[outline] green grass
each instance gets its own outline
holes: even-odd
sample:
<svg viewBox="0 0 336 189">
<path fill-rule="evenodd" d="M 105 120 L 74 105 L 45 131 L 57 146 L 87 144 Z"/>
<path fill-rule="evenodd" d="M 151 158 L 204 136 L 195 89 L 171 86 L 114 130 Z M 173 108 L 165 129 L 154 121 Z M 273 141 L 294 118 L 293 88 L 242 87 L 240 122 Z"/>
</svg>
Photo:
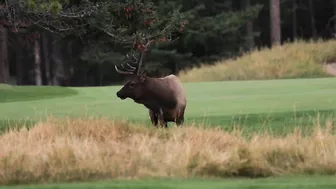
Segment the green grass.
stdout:
<svg viewBox="0 0 336 189">
<path fill-rule="evenodd" d="M 287 132 L 295 127 L 301 127 L 310 128 L 317 120 L 324 121 L 329 118 L 336 119 L 336 78 L 321 78 L 317 79 L 299 79 L 244 81 L 184 83 L 187 94 L 188 106 L 186 110 L 186 124 L 193 123 L 204 124 L 208 126 L 219 126 L 229 130 L 237 124 L 249 132 L 268 128 L 279 134 Z M 150 126 L 148 111 L 144 106 L 135 103 L 130 99 L 123 101 L 117 98 L 115 94 L 122 86 L 104 87 L 88 87 L 84 88 L 76 87 L 71 88 L 61 87 L 12 86 L 0 84 L 0 130 L 4 130 L 10 126 L 26 124 L 31 125 L 40 119 L 44 119 L 49 115 L 56 117 L 101 116 L 119 119 L 127 119 L 133 122 L 141 122 Z M 300 42 L 259 52 L 255 52 L 239 59 L 226 61 L 227 65 L 221 63 L 201 69 L 194 69 L 182 75 L 182 80 L 189 81 L 197 81 L 201 78 L 208 81 L 221 80 L 236 80 L 290 78 L 327 76 L 319 63 L 326 61 L 333 61 L 335 57 L 334 49 L 336 45 L 334 41 L 305 44 Z M 107 188 L 163 189 L 178 188 L 182 189 L 195 188 L 237 188 L 241 189 L 272 188 L 276 189 L 291 188 L 311 189 L 316 188 L 335 188 L 336 184 L 335 176 L 295 176 L 261 179 L 217 179 L 213 180 L 193 179 L 189 180 L 178 179 L 160 179 L 124 181 L 108 181 L 77 183 L 38 185 L 25 185 L 25 188 Z M 19 186 L 4 186 L 1 188 L 23 188 Z"/>
<path fill-rule="evenodd" d="M 151 180 L 125 181 L 108 181 L 92 182 L 82 183 L 60 184 L 36 185 L 25 185 L 24 188 L 29 189 L 56 189 L 60 188 L 79 189 L 107 189 L 111 188 L 124 189 L 203 189 L 207 188 L 216 189 L 270 189 L 268 188 L 276 189 L 334 189 L 336 186 L 336 181 L 335 176 L 330 176 L 322 177 L 312 176 L 310 177 L 296 177 L 292 178 L 286 177 L 275 178 L 257 179 L 213 179 L 206 180 L 200 179 L 187 180 L 167 179 L 162 180 L 160 179 Z M 22 188 L 22 184 L 18 186 L 5 186 L 0 188 L 9 189 Z"/>
<path fill-rule="evenodd" d="M 188 105 L 186 112 L 186 124 L 195 122 L 202 123 L 212 126 L 219 125 L 224 128 L 231 130 L 234 124 L 241 125 L 244 129 L 256 131 L 265 128 L 271 128 L 280 134 L 296 126 L 308 127 L 314 124 L 318 116 L 322 122 L 329 117 L 336 118 L 336 78 L 320 78 L 318 79 L 298 79 L 276 80 L 242 81 L 218 82 L 186 83 L 184 85 L 187 93 Z M 0 95 L 0 126 L 2 130 L 19 121 L 23 122 L 27 119 L 30 124 L 49 115 L 56 117 L 73 116 L 107 116 L 111 118 L 127 119 L 131 121 L 142 122 L 149 124 L 148 112 L 146 108 L 129 100 L 123 101 L 117 98 L 115 94 L 122 86 L 104 87 L 69 88 L 57 87 L 16 87 L 1 85 L 0 90 L 4 95 Z M 72 188 L 182 188 L 243 188 L 272 188 L 276 189 L 289 188 L 334 188 L 336 184 L 334 177 L 294 177 L 292 178 L 282 178 L 243 180 L 160 180 L 138 181 L 111 181 L 71 184 L 37 185 L 31 185 L 32 188 L 59 188 L 63 187 Z M 5 188 L 15 188 L 23 186 L 6 187 Z"/>
<path fill-rule="evenodd" d="M 195 122 L 197 123 L 210 125 L 220 125 L 225 128 L 231 129 L 233 125 L 240 125 L 247 129 L 259 129 L 262 127 L 271 127 L 280 132 L 298 126 L 303 126 L 312 125 L 317 115 L 323 120 L 328 117 L 335 117 L 336 109 L 336 78 L 321 78 L 319 79 L 298 79 L 276 80 L 241 81 L 186 83 L 184 85 L 186 89 L 188 104 L 185 115 L 186 119 L 186 124 Z M 0 96 L 0 125 L 4 128 L 10 123 L 29 121 L 35 121 L 44 118 L 49 115 L 56 117 L 73 116 L 102 116 L 119 119 L 127 119 L 131 121 L 142 122 L 149 125 L 149 121 L 148 110 L 143 106 L 135 103 L 129 99 L 123 101 L 117 98 L 115 94 L 122 86 L 114 86 L 112 87 L 95 87 L 79 88 L 35 87 L 34 91 L 32 87 L 19 87 L 16 89 L 6 90 L 8 95 Z M 63 96 L 53 96 L 53 98 L 41 97 L 38 100 L 18 98 L 17 90 L 23 95 L 25 89 L 37 99 L 39 95 L 48 94 L 59 89 L 59 92 L 54 95 L 64 92 Z M 13 96 L 10 98 L 20 100 L 16 102 L 8 101 L 9 96 Z M 35 96 L 32 91 L 36 92 Z"/>
<path fill-rule="evenodd" d="M 51 98 L 68 96 L 77 94 L 76 93 L 76 91 L 69 88 L 62 87 L 46 86 L 42 87 L 34 86 L 15 86 L 0 84 L 0 103 L 3 102 L 10 102 L 27 101 L 34 100 L 47 99 Z"/>
</svg>

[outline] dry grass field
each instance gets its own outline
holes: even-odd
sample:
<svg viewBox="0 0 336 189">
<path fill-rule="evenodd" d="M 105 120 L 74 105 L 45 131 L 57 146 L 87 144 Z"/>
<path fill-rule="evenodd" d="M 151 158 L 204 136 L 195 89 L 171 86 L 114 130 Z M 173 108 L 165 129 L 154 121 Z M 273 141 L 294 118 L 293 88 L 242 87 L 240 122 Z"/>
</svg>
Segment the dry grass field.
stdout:
<svg viewBox="0 0 336 189">
<path fill-rule="evenodd" d="M 235 59 L 231 59 L 217 62 L 213 65 L 205 65 L 184 71 L 180 72 L 179 76 L 183 82 L 189 82 L 216 81 L 231 80 L 245 80 L 268 79 L 306 78 L 328 77 L 330 75 L 325 64 L 326 63 L 336 62 L 336 40 L 332 40 L 324 41 L 320 40 L 318 41 L 298 41 L 291 43 L 287 43 L 281 46 L 277 46 L 270 49 L 268 48 L 257 49 L 253 51 Z"/>
<path fill-rule="evenodd" d="M 258 177 L 277 176 L 297 174 L 311 174 L 328 175 L 336 173 L 336 137 L 333 133 L 335 125 L 331 120 L 324 125 L 316 124 L 313 128 L 313 132 L 308 135 L 297 128 L 283 136 L 274 136 L 264 131 L 252 133 L 249 137 L 243 136 L 239 129 L 228 132 L 220 128 L 210 128 L 201 126 L 189 125 L 179 128 L 175 127 L 168 129 L 155 129 L 113 120 L 89 118 L 60 120 L 51 118 L 39 123 L 30 129 L 11 129 L 0 136 L 0 156 L 1 160 L 0 167 L 0 184 L 37 183 L 67 181 L 85 181 L 95 179 L 110 179 L 115 178 L 120 179 L 156 177 L 171 178 L 186 178 L 201 177 L 205 178 L 241 176 L 250 177 Z"/>
</svg>

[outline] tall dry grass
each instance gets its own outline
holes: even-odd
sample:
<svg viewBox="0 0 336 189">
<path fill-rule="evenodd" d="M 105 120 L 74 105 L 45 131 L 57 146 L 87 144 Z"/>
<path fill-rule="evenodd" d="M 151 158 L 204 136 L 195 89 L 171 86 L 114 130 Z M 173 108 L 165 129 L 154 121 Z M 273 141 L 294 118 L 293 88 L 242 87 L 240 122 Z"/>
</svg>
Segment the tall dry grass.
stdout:
<svg viewBox="0 0 336 189">
<path fill-rule="evenodd" d="M 320 40 L 316 41 L 305 41 L 299 40 L 292 43 L 286 43 L 281 46 L 276 46 L 270 49 L 268 48 L 257 49 L 236 59 L 231 59 L 217 62 L 213 65 L 204 65 L 180 72 L 179 76 L 182 81 L 187 82 L 214 81 L 229 80 L 240 80 L 263 79 L 299 78 L 323 77 L 328 76 L 324 63 L 336 61 L 336 40 L 332 40 L 324 41 Z"/>
<path fill-rule="evenodd" d="M 226 132 L 222 129 L 188 126 L 165 129 L 154 129 L 130 125 L 125 122 L 118 122 L 106 119 L 77 119 L 59 120 L 51 119 L 39 123 L 29 130 L 24 128 L 17 130 L 13 129 L 4 133 L 0 137 L 0 184 L 27 183 L 38 183 L 58 181 L 74 181 L 109 178 L 175 177 L 191 177 L 195 176 L 214 177 L 237 176 L 265 176 L 304 173 L 314 173 L 327 174 L 336 173 L 336 137 L 332 133 L 334 125 L 330 120 L 324 127 L 317 125 L 313 134 L 306 136 L 302 135 L 299 130 L 282 137 L 276 137 L 266 133 L 253 134 L 247 138 L 242 136 L 241 131 L 237 130 L 230 132 Z"/>
</svg>

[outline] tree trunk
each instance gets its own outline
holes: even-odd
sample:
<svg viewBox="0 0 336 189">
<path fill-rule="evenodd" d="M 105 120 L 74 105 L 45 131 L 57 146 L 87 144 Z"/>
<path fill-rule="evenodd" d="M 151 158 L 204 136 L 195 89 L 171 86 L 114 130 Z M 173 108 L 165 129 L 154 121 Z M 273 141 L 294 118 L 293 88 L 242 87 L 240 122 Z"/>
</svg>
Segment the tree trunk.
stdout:
<svg viewBox="0 0 336 189">
<path fill-rule="evenodd" d="M 23 53 L 24 53 L 22 48 L 17 48 L 16 51 L 16 84 L 19 85 L 23 85 L 24 83 L 24 79 L 23 81 L 24 75 L 23 58 Z"/>
<path fill-rule="evenodd" d="M 253 33 L 253 25 L 252 21 L 249 21 L 247 24 L 247 33 L 248 41 L 247 39 L 248 49 L 251 50 L 254 48 L 255 44 Z"/>
<path fill-rule="evenodd" d="M 7 29 L 1 26 L 0 27 L 1 46 L 0 63 L 0 83 L 9 83 L 10 76 L 9 71 L 8 54 L 8 45 L 7 47 L 8 40 L 8 36 Z"/>
<path fill-rule="evenodd" d="M 74 69 L 72 64 L 75 60 L 74 61 L 72 54 L 73 56 L 73 43 L 71 42 L 69 42 L 66 44 L 67 48 L 64 48 L 62 54 L 65 55 L 63 56 L 68 58 L 63 58 L 66 60 L 63 60 L 64 76 L 63 86 L 70 86 L 71 84 L 71 80 L 73 73 Z M 99 69 L 100 71 L 100 68 Z"/>
<path fill-rule="evenodd" d="M 333 31 L 333 36 L 336 37 L 336 20 L 334 17 L 333 22 L 333 30 L 332 33 Z M 332 0 L 333 6 L 333 15 L 336 16 L 336 0 Z"/>
<path fill-rule="evenodd" d="M 316 25 L 315 20 L 315 13 L 314 4 L 313 0 L 309 0 L 309 7 L 310 17 L 311 25 L 312 37 L 315 38 L 317 37 Z"/>
<path fill-rule="evenodd" d="M 280 9 L 280 0 L 271 0 L 270 3 L 270 10 L 271 24 L 271 44 L 273 45 L 277 45 L 281 44 L 281 26 Z"/>
<path fill-rule="evenodd" d="M 15 64 L 16 76 L 15 74 L 16 80 L 16 85 L 23 85 L 24 83 L 24 62 L 23 64 L 24 60 L 26 62 L 28 61 L 23 59 L 23 58 L 25 54 L 26 47 L 25 43 L 19 35 L 15 35 L 15 46 L 14 44 L 15 52 Z"/>
<path fill-rule="evenodd" d="M 41 68 L 40 45 L 38 40 L 37 38 L 34 42 L 34 48 L 35 64 L 35 84 L 39 86 L 42 85 L 42 81 Z"/>
<path fill-rule="evenodd" d="M 293 0 L 293 11 L 292 9 L 293 13 L 292 21 L 293 37 L 293 41 L 295 41 L 297 37 L 297 15 L 296 11 L 297 9 L 297 4 L 296 0 Z"/>
<path fill-rule="evenodd" d="M 53 43 L 51 48 L 52 50 L 51 54 L 51 58 L 53 63 L 52 64 L 52 77 L 53 85 L 60 85 L 60 79 L 61 81 L 64 77 L 64 73 L 63 60 L 60 48 L 61 48 L 61 44 L 58 42 L 54 43 Z"/>
<path fill-rule="evenodd" d="M 50 64 L 50 60 L 49 56 L 50 57 L 49 53 L 48 42 L 49 42 L 48 35 L 46 32 L 43 32 L 42 36 L 43 50 L 44 61 L 45 75 L 47 83 L 47 85 L 52 85 L 52 80 L 50 72 L 51 71 Z"/>
<path fill-rule="evenodd" d="M 253 29 L 253 23 L 252 21 L 248 21 L 247 25 L 246 26 L 246 35 L 247 39 L 246 41 L 246 45 L 249 51 L 252 50 L 255 44 L 254 42 Z M 245 10 L 249 8 L 251 5 L 251 0 L 242 0 L 242 4 Z"/>
</svg>

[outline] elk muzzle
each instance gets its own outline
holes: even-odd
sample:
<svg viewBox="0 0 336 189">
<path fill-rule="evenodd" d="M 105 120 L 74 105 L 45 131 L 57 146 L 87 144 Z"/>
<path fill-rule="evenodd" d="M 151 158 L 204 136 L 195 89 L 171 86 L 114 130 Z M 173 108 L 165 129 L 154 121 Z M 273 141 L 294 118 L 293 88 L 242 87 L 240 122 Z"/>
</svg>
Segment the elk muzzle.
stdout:
<svg viewBox="0 0 336 189">
<path fill-rule="evenodd" d="M 120 91 L 119 91 L 116 93 L 117 97 L 118 97 L 122 100 L 126 99 L 126 96 L 122 95 Z"/>
</svg>

